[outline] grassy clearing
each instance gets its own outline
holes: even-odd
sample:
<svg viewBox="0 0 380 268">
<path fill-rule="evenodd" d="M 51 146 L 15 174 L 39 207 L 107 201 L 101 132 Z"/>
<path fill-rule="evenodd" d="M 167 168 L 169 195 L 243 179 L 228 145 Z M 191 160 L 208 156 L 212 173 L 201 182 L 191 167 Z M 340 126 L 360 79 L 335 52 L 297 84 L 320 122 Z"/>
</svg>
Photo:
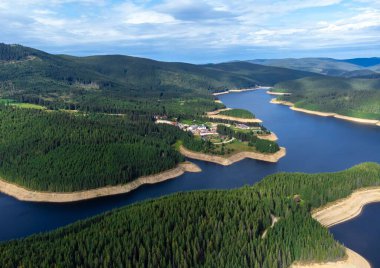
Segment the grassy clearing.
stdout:
<svg viewBox="0 0 380 268">
<path fill-rule="evenodd" d="M 255 147 L 249 146 L 248 147 L 248 142 L 242 142 L 238 140 L 234 140 L 233 142 L 227 144 L 221 145 L 216 145 L 216 147 L 215 151 L 221 151 L 223 146 L 224 146 L 224 150 L 225 154 L 221 156 L 226 157 L 228 157 L 234 154 L 241 152 L 256 152 Z"/>
<path fill-rule="evenodd" d="M 46 110 L 47 108 L 43 106 L 34 104 L 24 103 L 12 103 L 12 105 L 20 108 L 29 109 Z"/>
</svg>

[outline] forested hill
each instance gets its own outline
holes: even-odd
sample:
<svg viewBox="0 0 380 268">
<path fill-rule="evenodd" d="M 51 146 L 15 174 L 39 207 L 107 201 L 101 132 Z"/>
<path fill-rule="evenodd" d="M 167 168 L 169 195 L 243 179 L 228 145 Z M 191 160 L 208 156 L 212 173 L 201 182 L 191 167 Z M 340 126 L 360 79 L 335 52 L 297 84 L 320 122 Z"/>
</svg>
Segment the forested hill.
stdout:
<svg viewBox="0 0 380 268">
<path fill-rule="evenodd" d="M 331 112 L 354 117 L 380 120 L 380 79 L 361 79 L 333 77 L 311 77 L 277 83 L 273 91 L 281 91 L 293 93 L 292 95 L 280 97 L 281 99 L 295 103 L 296 107 L 325 112 Z"/>
<path fill-rule="evenodd" d="M 251 60 L 247 61 L 247 62 L 269 66 L 274 66 L 292 69 L 312 72 L 332 76 L 345 77 L 366 78 L 379 78 L 380 74 L 377 69 L 376 65 L 380 64 L 380 58 L 364 58 L 341 60 L 330 58 L 287 58 L 285 59 L 263 59 Z"/>
<path fill-rule="evenodd" d="M 254 267 L 261 268 L 288 267 L 295 261 L 313 261 L 326 262 L 344 258 L 344 248 L 335 241 L 329 232 L 311 217 L 310 210 L 347 196 L 358 188 L 380 185 L 380 165 L 373 163 L 366 163 L 342 172 L 317 174 L 285 173 L 270 175 L 256 185 L 233 190 L 215 191 L 202 191 L 178 194 L 126 207 L 44 234 L 34 235 L 28 238 L 0 244 L 0 266 L 5 268 L 12 267 Z M 270 228 L 274 216 L 280 220 Z M 267 229 L 266 237 L 262 236 Z"/>
<path fill-rule="evenodd" d="M 98 112 L 98 111 L 114 113 L 143 112 L 148 107 L 157 113 L 162 112 L 163 107 L 174 110 L 174 106 L 178 108 L 178 101 L 186 99 L 202 99 L 201 109 L 206 110 L 212 101 L 210 93 L 228 89 L 245 88 L 257 85 L 272 85 L 281 81 L 315 75 L 310 73 L 273 67 L 260 66 L 243 63 L 233 63 L 206 65 L 195 65 L 191 64 L 162 62 L 141 58 L 117 55 L 105 56 L 77 57 L 62 55 L 53 55 L 40 51 L 18 45 L 12 45 L 0 44 L 0 97 L 25 102 L 44 105 L 52 109 L 64 108 Z"/>
<path fill-rule="evenodd" d="M 230 62 L 224 63 L 203 65 L 207 68 L 221 70 L 238 75 L 240 77 L 251 78 L 255 78 L 258 82 L 259 85 L 267 86 L 271 86 L 282 81 L 286 81 L 300 78 L 305 77 L 321 77 L 322 75 L 311 72 L 300 70 L 295 70 L 287 68 L 271 66 L 267 66 L 263 65 L 250 63 L 242 61 L 236 62 Z"/>
</svg>

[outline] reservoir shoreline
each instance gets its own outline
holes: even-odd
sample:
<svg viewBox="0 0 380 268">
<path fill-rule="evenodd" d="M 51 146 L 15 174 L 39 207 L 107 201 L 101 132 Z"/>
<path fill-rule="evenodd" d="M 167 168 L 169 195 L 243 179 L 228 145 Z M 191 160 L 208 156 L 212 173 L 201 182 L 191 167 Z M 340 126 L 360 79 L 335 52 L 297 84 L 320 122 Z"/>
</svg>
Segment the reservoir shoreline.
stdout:
<svg viewBox="0 0 380 268">
<path fill-rule="evenodd" d="M 214 163 L 225 166 L 231 165 L 242 160 L 246 158 L 268 162 L 275 163 L 279 161 L 283 157 L 286 155 L 286 150 L 284 147 L 280 147 L 280 149 L 278 152 L 271 154 L 267 154 L 255 152 L 241 152 L 234 154 L 229 157 L 224 157 L 216 155 L 211 155 L 193 151 L 189 150 L 181 145 L 179 149 L 180 153 L 186 157 L 193 159 L 209 162 L 213 162 Z"/>
<path fill-rule="evenodd" d="M 375 187 L 373 188 L 361 189 L 354 192 L 349 196 L 345 198 L 338 200 L 323 207 L 315 210 L 312 213 L 313 218 L 320 222 L 323 226 L 327 227 L 331 227 L 335 225 L 339 224 L 352 219 L 360 215 L 364 206 L 371 203 L 380 202 L 380 187 Z"/>
<path fill-rule="evenodd" d="M 229 116 L 221 114 L 219 112 L 231 110 L 231 108 L 225 108 L 223 109 L 219 109 L 214 111 L 208 112 L 207 111 L 207 116 L 208 118 L 217 119 L 227 120 L 234 121 L 242 123 L 262 123 L 262 120 L 261 120 L 257 118 L 245 118 Z M 221 101 L 220 103 L 222 103 Z"/>
<path fill-rule="evenodd" d="M 296 111 L 318 116 L 327 117 L 331 117 L 356 123 L 365 124 L 369 125 L 380 126 L 380 120 L 365 119 L 347 116 L 341 115 L 336 113 L 322 112 L 314 111 L 301 108 L 294 107 L 294 103 L 286 101 L 282 101 L 275 99 L 273 99 L 269 102 L 273 104 L 278 104 L 288 106 L 290 106 L 290 109 Z"/>
<path fill-rule="evenodd" d="M 346 254 L 346 258 L 343 259 L 335 262 L 317 263 L 296 263 L 292 264 L 290 268 L 371 268 L 371 266 L 367 260 L 360 255 L 354 251 L 350 249 L 345 247 Z"/>
<path fill-rule="evenodd" d="M 201 172 L 201 170 L 195 163 L 188 162 L 178 164 L 175 168 L 160 173 L 138 178 L 131 182 L 121 185 L 109 186 L 88 190 L 72 192 L 44 192 L 31 190 L 6 181 L 0 178 L 0 191 L 21 201 L 38 202 L 61 203 L 81 201 L 102 197 L 127 193 L 132 191 L 143 185 L 159 183 L 168 180 L 173 179 L 182 175 L 186 172 Z"/>
<path fill-rule="evenodd" d="M 327 204 L 327 205 L 312 211 L 312 217 L 325 227 L 329 228 L 350 220 L 360 215 L 364 206 L 371 203 L 380 202 L 380 187 L 375 187 L 371 188 L 366 188 L 357 190 L 347 197 Z M 290 268 L 331 268 L 335 267 L 340 268 L 347 267 L 366 268 L 370 268 L 371 266 L 365 258 L 352 250 L 346 248 L 346 259 L 334 262 L 322 263 L 308 263 L 310 264 L 297 263 L 293 264 Z"/>
<path fill-rule="evenodd" d="M 262 89 L 267 90 L 271 88 L 272 87 L 259 86 L 258 87 L 243 89 L 233 89 L 220 92 L 217 92 L 212 94 L 213 96 L 217 96 L 231 93 L 239 93 L 243 92 L 259 90 Z"/>
</svg>

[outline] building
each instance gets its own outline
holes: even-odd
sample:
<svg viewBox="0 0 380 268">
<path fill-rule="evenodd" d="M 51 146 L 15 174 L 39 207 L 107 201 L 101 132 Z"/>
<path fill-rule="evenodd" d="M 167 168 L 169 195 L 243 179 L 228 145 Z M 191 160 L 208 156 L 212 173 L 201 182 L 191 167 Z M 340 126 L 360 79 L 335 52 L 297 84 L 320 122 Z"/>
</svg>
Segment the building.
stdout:
<svg viewBox="0 0 380 268">
<path fill-rule="evenodd" d="M 246 130 L 250 129 L 250 127 L 244 124 L 236 124 L 236 128 L 237 128 L 241 129 Z"/>
</svg>

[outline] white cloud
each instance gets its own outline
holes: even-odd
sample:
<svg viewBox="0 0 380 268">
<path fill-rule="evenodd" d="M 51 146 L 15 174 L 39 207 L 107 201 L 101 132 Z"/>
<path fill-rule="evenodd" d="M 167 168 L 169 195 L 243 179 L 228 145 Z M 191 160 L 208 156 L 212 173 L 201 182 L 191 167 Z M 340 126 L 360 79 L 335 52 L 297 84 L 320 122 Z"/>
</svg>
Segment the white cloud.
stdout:
<svg viewBox="0 0 380 268">
<path fill-rule="evenodd" d="M 267 0 L 241 0 L 237 1 L 217 0 L 165 0 L 160 3 L 150 0 L 125 0 L 121 3 L 103 0 L 0 0 L 0 35 L 4 41 L 13 43 L 46 44 L 53 46 L 95 46 L 100 47 L 104 44 L 124 44 L 128 46 L 143 46 L 158 50 L 163 49 L 169 50 L 174 47 L 189 51 L 235 49 L 242 47 L 300 48 L 307 49 L 318 47 L 331 47 L 355 45 L 365 43 L 373 44 L 380 43 L 380 1 L 356 0 L 350 4 L 337 0 L 277 0 L 268 2 Z M 309 13 L 321 18 L 317 20 L 309 19 Z"/>
<path fill-rule="evenodd" d="M 146 10 L 134 4 L 130 3 L 125 3 L 117 6 L 114 10 L 114 14 L 118 14 L 123 17 L 122 20 L 124 23 L 131 24 L 146 24 L 144 23 L 153 24 L 159 24 L 172 23 L 176 20 L 170 15 L 151 10 Z"/>
</svg>

